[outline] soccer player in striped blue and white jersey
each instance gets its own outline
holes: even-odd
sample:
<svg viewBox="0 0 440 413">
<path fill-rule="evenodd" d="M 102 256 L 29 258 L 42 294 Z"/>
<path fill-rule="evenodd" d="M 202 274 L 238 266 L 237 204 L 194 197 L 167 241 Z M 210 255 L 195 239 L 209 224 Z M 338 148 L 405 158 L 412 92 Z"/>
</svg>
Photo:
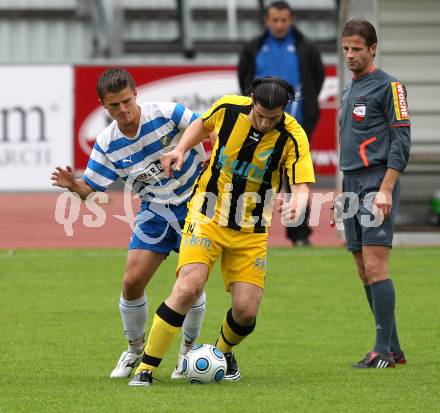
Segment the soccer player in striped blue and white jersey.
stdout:
<svg viewBox="0 0 440 413">
<path fill-rule="evenodd" d="M 176 171 L 172 180 L 166 177 L 161 166 L 160 156 L 176 147 L 182 131 L 199 116 L 180 104 L 172 102 L 148 102 L 137 105 L 135 81 L 126 70 L 114 67 L 105 71 L 98 80 L 97 90 L 100 101 L 114 121 L 98 136 L 82 178 L 76 178 L 71 167 L 57 167 L 52 175 L 53 185 L 75 192 L 84 200 L 94 191 L 104 191 L 120 177 L 134 193 L 141 197 L 142 201 L 128 249 L 122 292 L 119 305 L 125 335 L 128 340 L 128 349 L 123 351 L 110 377 L 128 377 L 141 360 L 144 347 L 145 324 L 147 317 L 148 306 L 145 288 L 159 266 L 171 251 L 178 251 L 181 237 L 181 231 L 187 212 L 186 202 L 191 193 L 192 187 L 201 170 L 206 155 L 201 144 L 188 152 L 181 171 Z M 171 377 L 180 378 L 181 361 L 199 334 L 206 307 L 206 296 L 204 290 L 185 318 L 178 364 Z"/>
</svg>

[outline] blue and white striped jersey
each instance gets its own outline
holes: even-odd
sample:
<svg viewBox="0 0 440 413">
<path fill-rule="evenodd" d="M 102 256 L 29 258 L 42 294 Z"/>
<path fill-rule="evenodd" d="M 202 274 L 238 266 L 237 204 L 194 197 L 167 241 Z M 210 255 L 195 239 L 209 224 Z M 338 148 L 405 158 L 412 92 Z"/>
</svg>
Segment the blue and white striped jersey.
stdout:
<svg viewBox="0 0 440 413">
<path fill-rule="evenodd" d="M 201 169 L 201 164 L 205 158 L 204 147 L 200 144 L 186 153 L 183 166 L 180 172 L 175 171 L 172 179 L 166 178 L 160 163 L 161 155 L 173 149 L 176 145 L 183 131 L 199 116 L 182 105 L 174 102 L 147 102 L 140 105 L 141 113 L 140 123 L 138 131 L 134 138 L 126 138 L 119 129 L 115 120 L 98 136 L 83 176 L 84 181 L 93 189 L 97 191 L 105 191 L 119 176 L 129 185 L 133 192 L 138 194 L 143 201 L 177 205 L 185 202 L 191 192 L 192 186 Z"/>
</svg>

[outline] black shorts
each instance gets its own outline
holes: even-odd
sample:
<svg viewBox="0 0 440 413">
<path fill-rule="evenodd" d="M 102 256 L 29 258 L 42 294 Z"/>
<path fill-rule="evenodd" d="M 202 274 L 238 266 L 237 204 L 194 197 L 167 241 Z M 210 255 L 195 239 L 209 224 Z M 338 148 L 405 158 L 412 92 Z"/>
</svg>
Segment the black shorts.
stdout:
<svg viewBox="0 0 440 413">
<path fill-rule="evenodd" d="M 379 191 L 382 182 L 386 172 L 386 169 L 370 170 L 357 173 L 344 173 L 343 182 L 343 193 L 351 193 L 351 196 L 357 195 L 359 202 L 359 206 L 353 216 L 349 218 L 343 219 L 344 229 L 348 251 L 360 251 L 364 245 L 375 245 L 392 246 L 395 220 L 398 212 L 400 197 L 400 185 L 399 180 L 396 184 L 392 196 L 392 207 L 391 214 L 380 223 L 377 220 L 371 212 L 372 209 L 371 204 L 375 194 Z M 346 196 L 344 206 L 344 213 L 348 213 L 349 207 L 349 200 Z M 351 206 L 353 208 L 353 200 Z"/>
</svg>

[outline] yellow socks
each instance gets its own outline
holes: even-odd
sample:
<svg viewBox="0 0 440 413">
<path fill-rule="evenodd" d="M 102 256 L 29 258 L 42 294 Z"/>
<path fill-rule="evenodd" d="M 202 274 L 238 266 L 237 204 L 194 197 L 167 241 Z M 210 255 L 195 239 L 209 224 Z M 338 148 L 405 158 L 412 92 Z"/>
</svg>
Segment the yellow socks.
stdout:
<svg viewBox="0 0 440 413">
<path fill-rule="evenodd" d="M 219 337 L 216 343 L 216 347 L 224 353 L 232 351 L 232 347 L 237 345 L 247 336 L 254 330 L 256 324 L 255 321 L 252 325 L 246 326 L 241 326 L 237 324 L 234 320 L 232 316 L 232 309 L 230 309 L 224 319 L 221 329 Z"/>
<path fill-rule="evenodd" d="M 159 307 L 154 317 L 152 325 L 144 352 L 142 360 L 135 373 L 146 370 L 156 371 L 163 357 L 166 353 L 171 345 L 174 339 L 179 333 L 186 315 L 181 315 L 170 308 L 163 302 Z"/>
</svg>

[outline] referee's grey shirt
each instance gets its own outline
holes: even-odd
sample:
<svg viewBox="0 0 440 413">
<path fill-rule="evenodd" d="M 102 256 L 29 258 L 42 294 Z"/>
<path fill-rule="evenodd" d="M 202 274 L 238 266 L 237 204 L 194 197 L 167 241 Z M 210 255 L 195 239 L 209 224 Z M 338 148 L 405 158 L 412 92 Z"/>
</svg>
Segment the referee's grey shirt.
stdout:
<svg viewBox="0 0 440 413">
<path fill-rule="evenodd" d="M 383 166 L 383 168 L 391 168 L 402 172 L 407 165 L 410 148 L 410 120 L 405 86 L 396 79 L 378 68 L 358 80 L 353 81 L 345 87 L 342 93 L 339 120 L 340 132 L 339 136 L 340 152 L 340 169 L 344 172 L 353 172 Z"/>
</svg>

